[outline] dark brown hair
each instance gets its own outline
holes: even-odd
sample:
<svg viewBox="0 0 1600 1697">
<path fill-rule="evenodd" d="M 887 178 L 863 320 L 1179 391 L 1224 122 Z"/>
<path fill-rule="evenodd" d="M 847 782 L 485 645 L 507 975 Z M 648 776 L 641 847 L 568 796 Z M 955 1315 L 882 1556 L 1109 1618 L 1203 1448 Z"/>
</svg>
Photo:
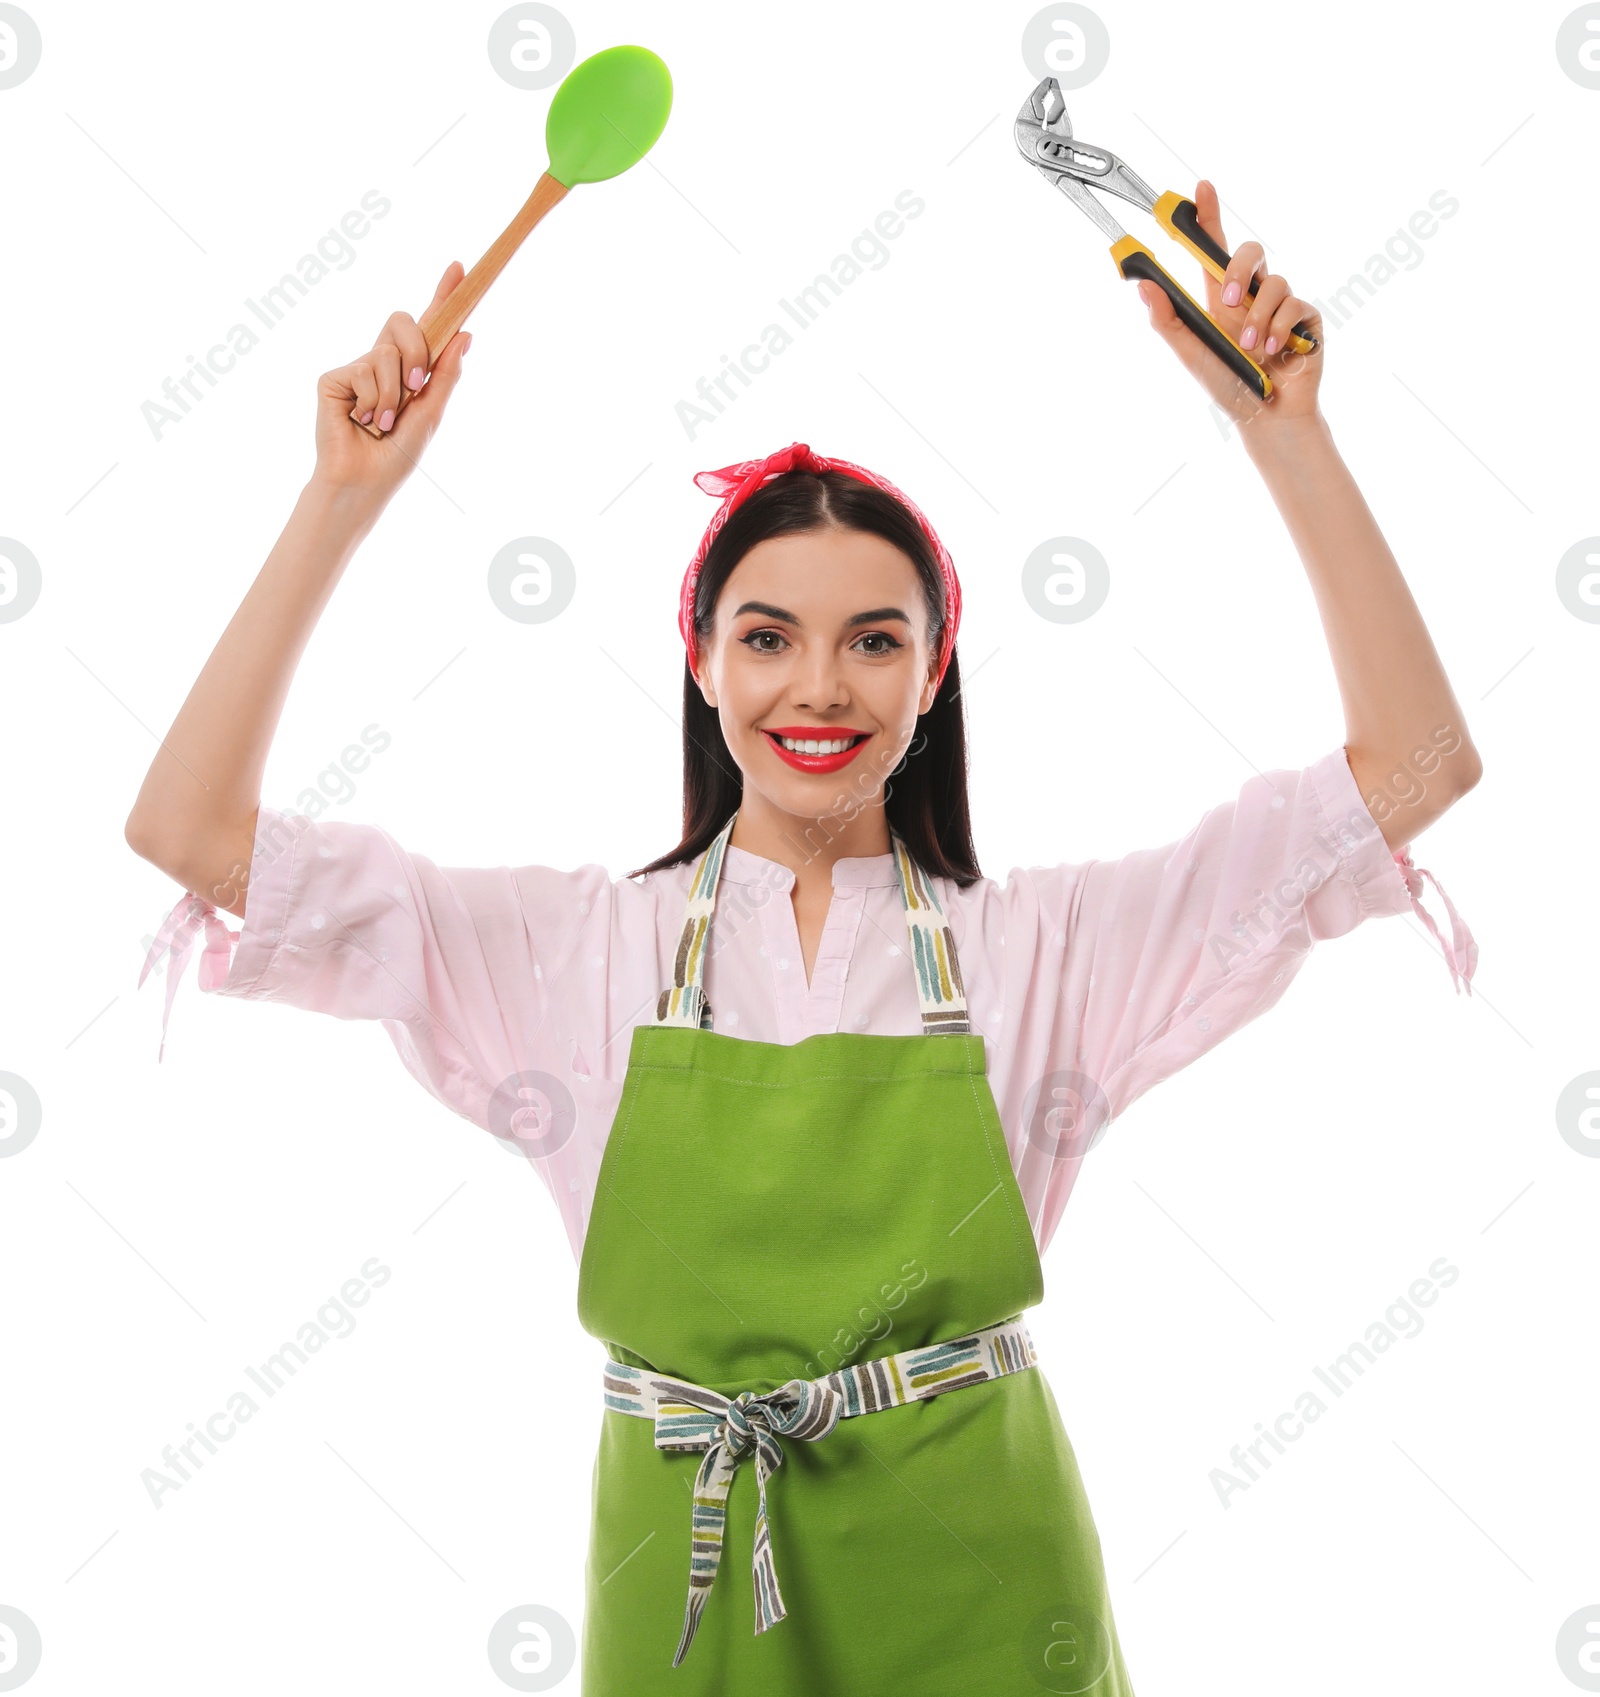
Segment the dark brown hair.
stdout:
<svg viewBox="0 0 1600 1697">
<path fill-rule="evenodd" d="M 874 534 L 900 549 L 915 566 L 925 594 L 930 649 L 937 651 L 945 617 L 944 582 L 928 537 L 903 504 L 885 491 L 843 473 L 795 471 L 776 477 L 738 507 L 711 543 L 696 583 L 694 622 L 697 649 L 703 654 L 712 632 L 717 599 L 731 572 L 749 550 L 764 539 L 837 527 Z M 965 887 L 981 878 L 971 834 L 958 653 L 953 652 L 939 689 L 901 761 L 884 785 L 886 819 L 921 868 Z M 706 849 L 742 801 L 743 778 L 722 734 L 718 712 L 706 702 L 685 659 L 683 704 L 683 836 L 678 846 L 628 876 L 636 877 L 694 860 Z M 826 832 L 828 814 L 817 823 Z"/>
</svg>

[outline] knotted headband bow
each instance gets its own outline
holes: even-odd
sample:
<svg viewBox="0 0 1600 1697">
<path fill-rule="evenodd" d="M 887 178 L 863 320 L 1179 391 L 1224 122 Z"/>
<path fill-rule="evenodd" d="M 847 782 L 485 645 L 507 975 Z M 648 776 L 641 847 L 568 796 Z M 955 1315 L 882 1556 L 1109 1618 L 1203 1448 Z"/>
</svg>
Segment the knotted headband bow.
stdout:
<svg viewBox="0 0 1600 1697">
<path fill-rule="evenodd" d="M 694 626 L 694 606 L 699 574 L 710 545 L 736 509 L 771 478 L 793 470 L 841 473 L 877 487 L 895 498 L 907 509 L 927 537 L 938 562 L 945 589 L 945 618 L 937 656 L 937 681 L 941 684 L 954 647 L 961 609 L 961 589 L 951 557 L 921 510 L 898 487 L 879 475 L 853 463 L 814 454 L 807 444 L 797 442 L 766 457 L 696 474 L 694 481 L 704 492 L 722 498 L 722 504 L 710 522 L 685 573 L 680 596 L 679 625 L 692 669 L 697 659 Z"/>
</svg>

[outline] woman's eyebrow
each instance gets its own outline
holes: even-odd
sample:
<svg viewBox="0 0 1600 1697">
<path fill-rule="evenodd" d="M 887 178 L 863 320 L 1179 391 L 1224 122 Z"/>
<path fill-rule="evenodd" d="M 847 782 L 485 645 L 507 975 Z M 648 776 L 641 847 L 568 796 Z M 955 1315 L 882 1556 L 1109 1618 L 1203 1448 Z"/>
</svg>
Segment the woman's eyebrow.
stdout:
<svg viewBox="0 0 1600 1697">
<path fill-rule="evenodd" d="M 745 601 L 735 611 L 734 618 L 750 612 L 778 619 L 798 627 L 803 623 L 794 613 L 771 604 L 757 601 Z M 909 625 L 911 621 L 902 609 L 894 607 L 885 607 L 853 615 L 847 622 L 848 627 L 892 619 L 897 619 Z"/>
<path fill-rule="evenodd" d="M 801 622 L 793 613 L 771 604 L 757 601 L 746 601 L 735 610 L 734 617 L 750 612 L 776 618 L 798 626 Z"/>
</svg>

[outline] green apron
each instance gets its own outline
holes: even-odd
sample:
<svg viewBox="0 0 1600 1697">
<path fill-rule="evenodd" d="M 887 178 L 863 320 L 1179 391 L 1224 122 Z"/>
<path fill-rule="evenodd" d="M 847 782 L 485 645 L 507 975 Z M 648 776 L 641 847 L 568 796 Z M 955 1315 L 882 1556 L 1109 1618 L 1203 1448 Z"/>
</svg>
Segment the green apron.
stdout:
<svg viewBox="0 0 1600 1697">
<path fill-rule="evenodd" d="M 894 852 L 925 1025 L 921 1036 L 820 1033 L 791 1045 L 735 1039 L 714 1029 L 701 980 L 729 821 L 697 866 L 673 977 L 651 1022 L 634 1028 L 623 1091 L 603 1158 L 579 1267 L 578 1319 L 618 1363 L 666 1374 L 733 1399 L 953 1339 L 1015 1316 L 1042 1299 L 1043 1273 L 985 1072 L 984 1039 L 971 1031 L 952 938 L 933 886 L 894 837 Z M 582 1676 L 584 1697 L 856 1697 L 1057 1691 L 1133 1697 L 1108 1600 L 1100 1545 L 1072 1449 L 1043 1371 L 1035 1367 L 843 1420 L 814 1443 L 781 1439 L 782 1462 L 766 1485 L 769 1522 L 758 1531 L 755 1466 L 739 1466 L 728 1492 L 721 1564 L 681 1663 L 698 1455 L 658 1448 L 651 1422 L 607 1406 L 593 1474 Z M 756 1537 L 765 1536 L 787 1614 L 758 1633 L 751 1561 Z"/>
</svg>

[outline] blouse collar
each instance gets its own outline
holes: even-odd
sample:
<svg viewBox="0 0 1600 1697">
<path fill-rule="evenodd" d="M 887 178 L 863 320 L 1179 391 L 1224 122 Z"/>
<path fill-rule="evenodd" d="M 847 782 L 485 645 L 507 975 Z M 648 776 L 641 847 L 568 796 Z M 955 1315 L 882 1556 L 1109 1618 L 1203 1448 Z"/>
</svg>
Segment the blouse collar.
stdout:
<svg viewBox="0 0 1600 1697">
<path fill-rule="evenodd" d="M 793 887 L 794 874 L 788 867 L 730 844 L 725 849 L 721 876 L 739 884 L 768 886 L 786 891 Z M 832 884 L 834 888 L 845 888 L 892 885 L 897 882 L 893 853 L 886 852 L 872 856 L 842 857 L 832 864 Z"/>
</svg>

